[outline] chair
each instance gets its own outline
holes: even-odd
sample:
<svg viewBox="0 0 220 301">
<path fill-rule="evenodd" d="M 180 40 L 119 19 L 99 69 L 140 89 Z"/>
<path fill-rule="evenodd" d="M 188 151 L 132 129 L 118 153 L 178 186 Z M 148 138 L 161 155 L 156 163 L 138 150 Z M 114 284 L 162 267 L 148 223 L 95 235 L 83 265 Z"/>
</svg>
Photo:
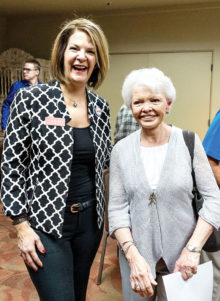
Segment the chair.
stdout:
<svg viewBox="0 0 220 301">
<path fill-rule="evenodd" d="M 107 240 L 109 236 L 109 232 L 108 215 L 108 210 L 109 192 L 109 170 L 105 170 L 104 173 L 105 194 L 105 198 L 106 202 L 105 206 L 106 206 L 105 212 L 104 223 L 104 229 L 103 238 L 101 255 L 99 267 L 99 271 L 97 281 L 97 285 L 101 285 L 103 267 L 104 263 L 104 259 L 106 250 Z"/>
</svg>

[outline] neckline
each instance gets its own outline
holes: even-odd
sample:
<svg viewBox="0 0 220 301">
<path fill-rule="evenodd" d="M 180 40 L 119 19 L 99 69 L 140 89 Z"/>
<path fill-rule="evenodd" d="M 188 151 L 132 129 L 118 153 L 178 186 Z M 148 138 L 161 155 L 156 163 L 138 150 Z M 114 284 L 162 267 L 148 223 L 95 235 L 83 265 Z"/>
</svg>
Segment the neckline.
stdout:
<svg viewBox="0 0 220 301">
<path fill-rule="evenodd" d="M 141 149 L 148 149 L 146 150 L 150 149 L 163 148 L 164 148 L 168 146 L 169 142 L 169 141 L 165 143 L 157 146 L 149 146 L 151 147 L 147 146 L 141 146 L 140 144 Z"/>
<path fill-rule="evenodd" d="M 74 130 L 85 130 L 90 128 L 90 125 L 85 127 L 72 127 Z M 70 126 L 71 127 L 71 126 Z"/>
<path fill-rule="evenodd" d="M 139 134 L 137 135 L 137 139 L 139 140 L 135 141 L 138 143 L 136 150 L 137 150 L 136 162 L 136 166 L 139 166 L 138 171 L 138 173 L 141 173 L 141 184 L 143 187 L 146 186 L 152 191 L 156 193 L 159 189 L 160 190 L 161 183 L 164 179 L 163 175 L 164 171 L 166 168 L 167 163 L 169 160 L 169 156 L 171 155 L 169 150 L 173 141 L 175 132 L 175 128 L 176 127 L 172 126 L 170 135 L 169 140 L 167 144 L 167 149 L 163 164 L 158 182 L 157 187 L 156 189 L 152 189 L 149 182 L 147 177 L 145 174 L 144 166 L 143 166 L 141 158 L 141 151 L 140 136 L 141 130 L 139 130 Z"/>
</svg>

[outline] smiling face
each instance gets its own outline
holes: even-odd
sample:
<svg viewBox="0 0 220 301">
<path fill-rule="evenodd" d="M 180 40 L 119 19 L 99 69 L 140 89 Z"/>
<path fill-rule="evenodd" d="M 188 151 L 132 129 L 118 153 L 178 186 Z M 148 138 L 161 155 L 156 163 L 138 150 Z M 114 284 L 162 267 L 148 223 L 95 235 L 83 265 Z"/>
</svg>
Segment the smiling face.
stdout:
<svg viewBox="0 0 220 301">
<path fill-rule="evenodd" d="M 134 117 L 140 126 L 144 129 L 154 129 L 160 126 L 164 119 L 165 114 L 169 112 L 171 105 L 171 101 L 166 99 L 165 95 L 162 93 L 155 93 L 146 87 L 138 87 L 133 90 L 131 104 L 131 109 Z"/>
<path fill-rule="evenodd" d="M 81 85 L 86 85 L 94 69 L 96 63 L 95 48 L 92 43 L 91 39 L 88 34 L 82 31 L 76 30 L 70 37 L 68 41 L 66 49 L 64 53 L 64 71 L 67 82 L 74 84 Z"/>
</svg>

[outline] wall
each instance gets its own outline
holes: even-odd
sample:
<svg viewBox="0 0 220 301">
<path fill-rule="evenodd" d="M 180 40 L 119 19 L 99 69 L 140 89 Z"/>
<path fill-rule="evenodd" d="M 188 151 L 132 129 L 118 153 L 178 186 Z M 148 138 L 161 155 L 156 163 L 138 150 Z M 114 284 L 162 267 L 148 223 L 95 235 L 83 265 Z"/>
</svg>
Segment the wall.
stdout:
<svg viewBox="0 0 220 301">
<path fill-rule="evenodd" d="M 36 57 L 47 59 L 50 57 L 50 53 L 53 41 L 57 33 L 58 33 L 60 24 L 66 19 L 61 16 L 19 16 L 17 17 L 9 18 L 8 21 L 7 48 L 13 47 L 20 48 Z"/>
<path fill-rule="evenodd" d="M 220 8 L 216 9 L 212 9 L 164 12 L 134 15 L 112 16 L 98 17 L 97 20 L 103 27 L 108 38 L 110 46 L 111 53 L 137 53 L 160 52 L 185 51 L 196 51 L 213 50 L 213 62 L 214 66 L 212 87 L 211 94 L 211 120 L 220 106 L 220 31 Z M 187 90 L 186 95 L 187 98 Z"/>
<path fill-rule="evenodd" d="M 210 50 L 214 52 L 213 59 L 214 67 L 211 94 L 211 118 L 213 118 L 215 113 L 220 106 L 220 102 L 219 98 L 220 92 L 220 8 L 208 9 L 203 9 L 163 11 L 149 13 L 119 14 L 108 15 L 103 16 L 99 15 L 95 16 L 96 21 L 103 27 L 108 39 L 111 53 L 140 53 L 157 52 L 188 51 L 199 51 Z M 60 25 L 69 16 L 31 16 L 27 17 L 23 16 L 21 17 L 12 17 L 8 19 L 7 47 L 16 47 L 21 48 L 37 57 L 49 58 L 52 44 Z"/>
<path fill-rule="evenodd" d="M 4 17 L 0 17 L 0 53 L 6 49 L 7 48 L 6 37 L 6 18 Z"/>
</svg>

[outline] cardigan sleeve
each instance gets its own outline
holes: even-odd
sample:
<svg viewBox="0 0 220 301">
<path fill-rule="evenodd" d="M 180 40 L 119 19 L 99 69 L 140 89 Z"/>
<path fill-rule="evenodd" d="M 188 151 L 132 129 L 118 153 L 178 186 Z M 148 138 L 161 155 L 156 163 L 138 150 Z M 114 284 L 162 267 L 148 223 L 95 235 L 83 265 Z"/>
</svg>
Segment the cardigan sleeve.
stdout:
<svg viewBox="0 0 220 301">
<path fill-rule="evenodd" d="M 3 210 L 6 216 L 14 216 L 28 212 L 26 194 L 26 173 L 29 163 L 29 149 L 31 144 L 30 133 L 30 110 L 29 93 L 24 89 L 20 89 L 15 98 L 11 106 L 11 112 L 10 114 L 3 147 L 3 152 L 1 169 L 2 175 L 1 200 L 3 204 Z"/>
<path fill-rule="evenodd" d="M 197 187 L 204 200 L 203 206 L 199 212 L 200 217 L 214 226 L 218 230 L 220 226 L 220 192 L 205 152 L 199 137 L 195 134 L 195 144 L 194 153 L 193 168 L 194 168 Z"/>
<path fill-rule="evenodd" d="M 123 184 L 123 179 L 120 167 L 120 148 L 117 146 L 120 146 L 120 143 L 113 148 L 111 155 L 110 168 L 110 173 L 109 192 L 110 190 L 109 199 L 108 215 L 109 217 L 109 230 L 110 234 L 114 239 L 114 231 L 120 228 L 128 227 L 131 228 L 130 215 L 129 204 Z"/>
</svg>

